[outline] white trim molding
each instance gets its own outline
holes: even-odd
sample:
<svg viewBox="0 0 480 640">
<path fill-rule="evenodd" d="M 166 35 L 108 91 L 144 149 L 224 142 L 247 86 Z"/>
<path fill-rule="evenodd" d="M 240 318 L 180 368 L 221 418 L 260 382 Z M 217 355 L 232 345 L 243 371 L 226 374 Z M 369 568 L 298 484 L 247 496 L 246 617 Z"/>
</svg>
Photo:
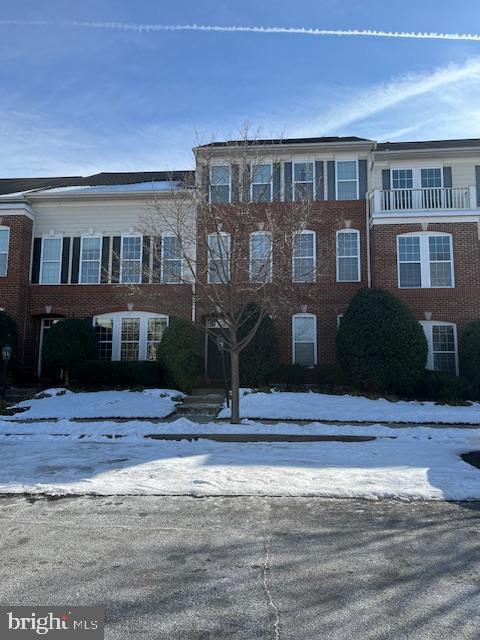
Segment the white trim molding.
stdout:
<svg viewBox="0 0 480 640">
<path fill-rule="evenodd" d="M 455 323 L 443 321 L 420 321 L 426 337 L 428 346 L 427 369 L 458 375 L 459 371 L 458 342 L 457 327 Z M 453 350 L 434 350 L 434 327 L 443 327 L 452 329 L 451 336 L 453 339 Z M 435 366 L 435 354 L 454 354 L 454 371 L 449 371 Z"/>
<path fill-rule="evenodd" d="M 455 288 L 455 273 L 454 258 L 453 237 L 451 233 L 428 231 L 417 231 L 397 235 L 396 239 L 397 259 L 397 285 L 399 289 L 420 289 L 431 288 L 450 289 Z M 444 238 L 449 238 L 449 251 L 450 259 L 432 260 L 429 241 L 431 237 Z M 419 265 L 420 269 L 420 282 L 419 286 L 402 284 L 401 269 L 402 264 L 410 264 Z M 440 285 L 432 284 L 432 264 L 450 264 L 450 284 L 444 285 Z M 400 259 L 400 241 L 405 238 L 418 238 L 418 259 Z"/>
<path fill-rule="evenodd" d="M 291 337 L 292 343 L 292 363 L 297 364 L 296 344 L 313 344 L 313 360 L 314 360 L 312 365 L 303 365 L 306 366 L 316 366 L 318 361 L 317 348 L 318 339 L 317 338 L 317 317 L 315 314 L 307 313 L 300 313 L 292 315 L 292 326 L 291 324 L 292 333 Z M 295 338 L 295 321 L 299 319 L 311 319 L 313 322 L 313 333 L 314 341 L 297 341 Z"/>
</svg>

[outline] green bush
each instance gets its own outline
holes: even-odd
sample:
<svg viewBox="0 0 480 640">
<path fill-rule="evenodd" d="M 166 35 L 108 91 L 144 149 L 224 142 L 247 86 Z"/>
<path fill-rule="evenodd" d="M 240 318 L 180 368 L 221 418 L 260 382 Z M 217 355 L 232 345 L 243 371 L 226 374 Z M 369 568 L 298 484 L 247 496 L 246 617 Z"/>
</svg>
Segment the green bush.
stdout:
<svg viewBox="0 0 480 640">
<path fill-rule="evenodd" d="M 279 365 L 279 352 L 278 339 L 273 322 L 270 316 L 264 316 L 255 334 L 249 344 L 240 352 L 240 385 L 247 387 L 258 387 L 264 385 L 269 375 Z M 257 320 L 260 309 L 256 304 L 249 304 L 245 310 L 245 321 L 238 333 L 238 340 L 244 339 L 253 328 Z"/>
<path fill-rule="evenodd" d="M 191 389 L 202 381 L 204 373 L 203 349 L 204 345 L 199 328 L 192 322 L 177 318 L 164 332 L 158 347 L 157 358 L 163 369 L 169 385 L 188 393 Z"/>
<path fill-rule="evenodd" d="M 274 384 L 288 385 L 293 387 L 297 387 L 303 385 L 317 384 L 317 371 L 297 364 L 281 364 L 274 369 L 268 376 L 268 382 Z"/>
<path fill-rule="evenodd" d="M 460 368 L 461 374 L 470 382 L 480 389 L 480 319 L 469 324 L 464 330 L 460 340 L 459 350 Z"/>
<path fill-rule="evenodd" d="M 1 359 L 1 349 L 8 344 L 12 347 L 12 358 L 14 358 L 17 345 L 18 337 L 17 326 L 15 320 L 5 312 L 3 310 L 0 314 L 0 361 Z"/>
<path fill-rule="evenodd" d="M 71 376 L 74 384 L 80 387 L 89 388 L 115 389 L 133 387 L 163 387 L 165 383 L 165 376 L 160 363 L 156 362 L 86 360 L 73 368 Z"/>
<path fill-rule="evenodd" d="M 411 393 L 424 376 L 428 349 L 423 329 L 412 313 L 404 303 L 386 291 L 375 289 L 361 289 L 353 298 L 343 318 L 337 333 L 337 358 L 344 372 L 353 385 L 360 389 L 383 393 Z"/>
<path fill-rule="evenodd" d="M 45 363 L 56 366 L 61 367 L 63 371 L 65 384 L 68 385 L 70 381 L 70 370 L 76 365 L 81 362 L 94 357 L 96 344 L 96 338 L 94 329 L 87 321 L 77 318 L 66 318 L 53 325 L 46 334 L 43 345 L 42 350 L 43 359 Z"/>
<path fill-rule="evenodd" d="M 475 393 L 474 388 L 465 378 L 460 377 L 450 374 L 433 371 L 426 371 L 424 377 L 417 385 L 415 391 L 415 397 L 420 399 L 451 403 L 455 403 L 462 402 L 466 400 L 475 400 L 477 394 Z"/>
</svg>

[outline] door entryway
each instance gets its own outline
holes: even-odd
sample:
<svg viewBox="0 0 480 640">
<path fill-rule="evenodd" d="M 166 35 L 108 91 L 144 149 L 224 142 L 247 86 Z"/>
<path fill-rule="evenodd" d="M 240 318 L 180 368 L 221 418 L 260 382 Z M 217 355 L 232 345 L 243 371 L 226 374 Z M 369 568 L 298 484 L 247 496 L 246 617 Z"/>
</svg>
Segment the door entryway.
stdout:
<svg viewBox="0 0 480 640">
<path fill-rule="evenodd" d="M 41 318 L 40 322 L 38 355 L 37 370 L 37 374 L 39 378 L 57 379 L 59 375 L 59 371 L 54 367 L 47 365 L 42 362 L 42 355 L 44 339 L 48 330 L 62 318 Z"/>
</svg>

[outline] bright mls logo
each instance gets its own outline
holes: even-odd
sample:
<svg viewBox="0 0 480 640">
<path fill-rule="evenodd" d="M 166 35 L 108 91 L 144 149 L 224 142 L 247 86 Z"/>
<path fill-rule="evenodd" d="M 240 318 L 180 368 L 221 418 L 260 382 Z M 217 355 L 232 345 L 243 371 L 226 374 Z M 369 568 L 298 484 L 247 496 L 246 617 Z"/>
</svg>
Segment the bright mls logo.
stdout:
<svg viewBox="0 0 480 640">
<path fill-rule="evenodd" d="M 46 636 L 55 640 L 60 640 L 74 638 L 92 640 L 104 640 L 104 609 L 100 607 L 4 607 L 0 608 L 0 639 L 28 640 Z"/>
</svg>

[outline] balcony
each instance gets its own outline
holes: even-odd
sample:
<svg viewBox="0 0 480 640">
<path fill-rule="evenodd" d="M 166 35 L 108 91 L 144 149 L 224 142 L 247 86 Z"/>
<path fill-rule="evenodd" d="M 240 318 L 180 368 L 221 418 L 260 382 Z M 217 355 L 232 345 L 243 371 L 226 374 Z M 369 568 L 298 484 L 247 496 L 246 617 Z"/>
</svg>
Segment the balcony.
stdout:
<svg viewBox="0 0 480 640">
<path fill-rule="evenodd" d="M 459 211 L 463 212 L 477 209 L 477 191 L 475 186 L 467 187 L 425 188 L 385 190 L 374 190 L 370 198 L 370 214 L 395 213 L 412 213 L 410 214 L 438 211 Z"/>
</svg>

